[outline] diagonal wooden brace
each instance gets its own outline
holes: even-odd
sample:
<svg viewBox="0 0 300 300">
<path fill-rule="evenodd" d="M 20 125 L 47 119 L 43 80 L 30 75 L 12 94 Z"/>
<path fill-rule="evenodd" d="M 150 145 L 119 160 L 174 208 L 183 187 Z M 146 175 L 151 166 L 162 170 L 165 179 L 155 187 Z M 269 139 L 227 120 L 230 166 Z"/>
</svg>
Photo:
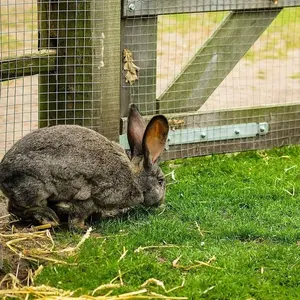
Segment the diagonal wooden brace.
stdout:
<svg viewBox="0 0 300 300">
<path fill-rule="evenodd" d="M 201 107 L 230 72 L 277 16 L 281 10 L 280 8 L 273 10 L 239 11 L 231 12 L 224 20 L 217 29 L 198 52 L 194 56 L 164 92 L 158 98 L 158 104 L 160 113 L 167 113 L 190 112 L 197 111 Z"/>
</svg>

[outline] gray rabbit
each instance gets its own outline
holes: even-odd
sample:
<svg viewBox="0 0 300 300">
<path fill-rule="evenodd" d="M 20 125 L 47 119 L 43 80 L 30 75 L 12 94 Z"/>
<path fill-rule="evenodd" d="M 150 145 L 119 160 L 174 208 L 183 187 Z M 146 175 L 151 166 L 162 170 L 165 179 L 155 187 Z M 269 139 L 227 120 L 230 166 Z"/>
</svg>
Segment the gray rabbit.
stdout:
<svg viewBox="0 0 300 300">
<path fill-rule="evenodd" d="M 0 164 L 0 188 L 9 199 L 8 206 L 9 212 L 24 220 L 34 221 L 43 224 L 49 223 L 53 225 L 59 224 L 61 218 L 67 217 L 69 230 L 80 230 L 84 228 L 84 222 L 91 214 L 96 214 L 101 217 L 112 216 L 126 211 L 135 206 L 141 204 L 148 207 L 160 205 L 164 201 L 166 187 L 163 173 L 158 164 L 158 158 L 164 149 L 168 134 L 169 128 L 167 119 L 161 115 L 154 116 L 146 126 L 136 106 L 132 104 L 129 109 L 128 126 L 127 134 L 130 147 L 130 155 L 126 154 L 122 147 L 94 131 L 77 125 L 60 125 L 39 129 L 27 135 L 17 142 L 6 154 Z"/>
</svg>

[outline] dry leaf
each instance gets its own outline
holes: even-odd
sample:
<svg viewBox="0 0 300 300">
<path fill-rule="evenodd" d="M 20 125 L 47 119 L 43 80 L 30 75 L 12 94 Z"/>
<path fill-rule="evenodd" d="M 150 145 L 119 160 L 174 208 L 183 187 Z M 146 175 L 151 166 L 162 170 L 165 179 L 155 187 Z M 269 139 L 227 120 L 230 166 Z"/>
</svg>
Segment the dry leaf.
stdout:
<svg viewBox="0 0 300 300">
<path fill-rule="evenodd" d="M 126 71 L 125 75 L 125 79 L 126 83 L 129 82 L 131 86 L 137 79 L 138 81 L 138 72 L 140 69 L 139 67 L 134 64 L 133 56 L 132 52 L 128 49 L 125 48 L 123 51 L 123 56 L 124 68 L 123 66 L 124 71 Z"/>
<path fill-rule="evenodd" d="M 185 123 L 184 119 L 171 119 L 169 120 L 168 121 L 169 125 L 172 131 L 173 130 L 174 130 L 182 127 Z"/>
</svg>

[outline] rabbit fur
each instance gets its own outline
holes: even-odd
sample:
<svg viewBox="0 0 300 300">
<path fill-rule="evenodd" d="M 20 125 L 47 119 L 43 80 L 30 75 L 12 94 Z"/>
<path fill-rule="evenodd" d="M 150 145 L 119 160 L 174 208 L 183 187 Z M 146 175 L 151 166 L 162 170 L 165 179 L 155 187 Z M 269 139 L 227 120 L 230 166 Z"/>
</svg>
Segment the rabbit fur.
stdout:
<svg viewBox="0 0 300 300">
<path fill-rule="evenodd" d="M 24 220 L 45 224 L 58 225 L 61 218 L 67 217 L 70 230 L 84 229 L 84 222 L 91 214 L 96 214 L 101 217 L 112 216 L 125 212 L 131 208 L 140 204 L 148 207 L 160 205 L 164 200 L 166 187 L 163 173 L 158 164 L 158 158 L 164 149 L 169 129 L 167 120 L 163 115 L 154 116 L 146 127 L 142 118 L 136 106 L 132 104 L 129 109 L 128 126 L 127 134 L 130 147 L 130 155 L 128 156 L 122 147 L 106 138 L 93 130 L 75 125 L 59 125 L 40 129 L 28 134 L 16 143 L 6 154 L 0 164 L 0 187 L 9 200 L 8 205 L 9 212 Z"/>
</svg>

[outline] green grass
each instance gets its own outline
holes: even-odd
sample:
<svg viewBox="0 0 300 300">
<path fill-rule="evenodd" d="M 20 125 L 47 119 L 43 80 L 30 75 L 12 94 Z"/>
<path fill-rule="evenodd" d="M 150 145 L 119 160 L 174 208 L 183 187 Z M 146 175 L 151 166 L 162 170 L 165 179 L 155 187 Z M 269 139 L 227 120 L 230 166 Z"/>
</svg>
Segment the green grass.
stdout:
<svg viewBox="0 0 300 300">
<path fill-rule="evenodd" d="M 300 72 L 298 72 L 293 74 L 289 77 L 292 79 L 300 79 Z"/>
<path fill-rule="evenodd" d="M 300 250 L 299 245 L 300 229 L 300 147 L 286 147 L 269 151 L 249 152 L 232 155 L 217 155 L 166 162 L 162 165 L 166 173 L 174 171 L 177 182 L 168 186 L 165 209 L 149 210 L 138 209 L 122 218 L 103 221 L 95 227 L 97 232 L 110 237 L 106 238 L 90 238 L 75 257 L 69 258 L 69 262 L 76 262 L 77 265 L 54 265 L 46 267 L 36 282 L 73 290 L 81 288 L 80 293 L 87 293 L 103 283 L 107 283 L 121 271 L 125 285 L 114 293 L 137 290 L 144 281 L 152 277 L 164 281 L 167 289 L 180 285 L 185 278 L 185 286 L 169 294 L 175 296 L 185 296 L 194 299 L 300 299 Z M 178 265 L 193 265 L 196 260 L 207 261 L 215 255 L 216 259 L 211 265 L 222 269 L 203 266 L 186 271 L 172 266 L 172 262 L 181 255 Z M 160 245 L 166 244 L 178 245 L 178 248 L 155 248 L 137 252 L 133 251 L 141 246 Z M 72 237 L 67 233 L 61 232 L 55 237 L 65 243 L 74 241 L 80 237 Z M 128 251 L 124 259 L 118 262 L 124 246 Z M 196 225 L 196 221 L 202 230 L 208 231 L 201 237 Z M 163 293 L 161 288 L 153 286 L 152 291 Z"/>
</svg>

